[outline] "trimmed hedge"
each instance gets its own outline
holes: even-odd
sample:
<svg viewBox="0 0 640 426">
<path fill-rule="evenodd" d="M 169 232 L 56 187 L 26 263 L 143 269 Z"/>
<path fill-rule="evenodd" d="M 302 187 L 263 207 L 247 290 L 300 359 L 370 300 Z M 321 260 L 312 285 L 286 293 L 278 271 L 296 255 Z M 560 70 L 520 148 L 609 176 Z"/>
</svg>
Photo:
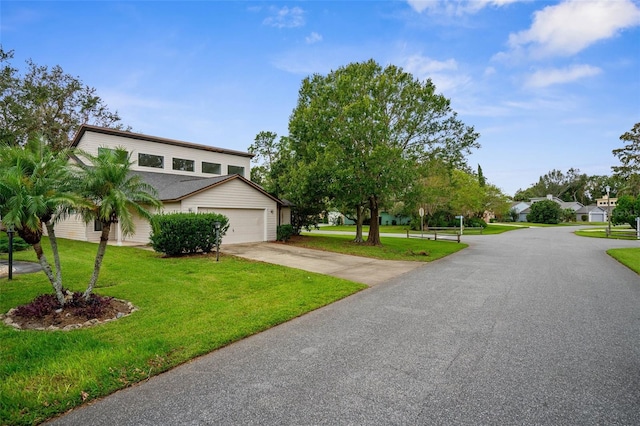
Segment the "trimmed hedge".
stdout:
<svg viewBox="0 0 640 426">
<path fill-rule="evenodd" d="M 164 253 L 169 256 L 175 256 L 183 254 L 202 253 L 211 252 L 216 245 L 215 221 L 221 222 L 220 235 L 221 242 L 229 227 L 229 219 L 224 215 L 212 213 L 201 214 L 193 213 L 156 214 L 152 220 L 153 231 L 150 237 L 152 247 L 155 251 Z"/>
<path fill-rule="evenodd" d="M 292 225 L 288 224 L 286 225 L 281 225 L 277 227 L 277 240 L 285 242 L 291 238 L 295 233 L 294 228 Z"/>
</svg>

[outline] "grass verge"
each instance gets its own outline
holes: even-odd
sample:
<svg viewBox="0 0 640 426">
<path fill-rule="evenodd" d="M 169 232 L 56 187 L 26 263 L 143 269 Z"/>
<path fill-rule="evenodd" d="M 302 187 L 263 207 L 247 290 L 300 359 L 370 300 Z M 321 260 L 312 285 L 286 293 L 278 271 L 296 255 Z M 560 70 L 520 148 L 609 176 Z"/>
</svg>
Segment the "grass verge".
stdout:
<svg viewBox="0 0 640 426">
<path fill-rule="evenodd" d="M 608 254 L 618 261 L 631 269 L 640 275 L 640 248 L 619 248 L 607 250 L 607 254 Z"/>
<path fill-rule="evenodd" d="M 612 233 L 608 236 L 606 227 L 598 228 L 583 229 L 575 231 L 575 235 L 586 237 L 599 238 L 621 239 L 624 240 L 637 240 L 637 236 L 635 230 L 628 226 L 617 226 L 612 228 Z"/>
<path fill-rule="evenodd" d="M 421 261 L 432 261 L 446 256 L 468 247 L 467 244 L 450 241 L 443 241 L 423 240 L 392 237 L 381 237 L 383 247 L 375 247 L 354 243 L 352 235 L 319 235 L 310 233 L 290 240 L 287 244 L 310 248 L 366 257 L 388 260 Z"/>
<path fill-rule="evenodd" d="M 107 250 L 96 294 L 129 300 L 140 309 L 130 316 L 94 327 L 67 332 L 19 331 L 0 324 L 0 424 L 36 424 L 76 406 L 150 377 L 191 359 L 355 293 L 367 286 L 346 280 L 223 255 L 218 263 L 211 257 L 163 258 L 155 253 L 134 248 L 109 246 Z M 60 239 L 60 246 L 65 287 L 75 291 L 84 290 L 91 274 L 97 245 Z M 43 273 L 14 275 L 13 281 L 0 280 L 0 313 L 30 301 L 38 294 L 53 292 Z M 14 260 L 36 260 L 33 251 L 14 253 Z"/>
</svg>

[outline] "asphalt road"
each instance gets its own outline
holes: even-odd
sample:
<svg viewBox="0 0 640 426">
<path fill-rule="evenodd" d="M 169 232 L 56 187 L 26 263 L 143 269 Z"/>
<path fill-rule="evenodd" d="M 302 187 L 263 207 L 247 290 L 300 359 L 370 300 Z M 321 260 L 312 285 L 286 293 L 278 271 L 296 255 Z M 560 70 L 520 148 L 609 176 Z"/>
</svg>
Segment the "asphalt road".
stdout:
<svg viewBox="0 0 640 426">
<path fill-rule="evenodd" d="M 464 237 L 471 247 L 305 316 L 229 346 L 59 418 L 52 424 L 65 425 L 350 425 L 519 425 L 542 424 L 565 425 L 640 424 L 640 277 L 605 254 L 607 247 L 640 247 L 640 241 L 625 242 L 575 237 L 569 228 L 536 228 L 488 236 Z"/>
</svg>

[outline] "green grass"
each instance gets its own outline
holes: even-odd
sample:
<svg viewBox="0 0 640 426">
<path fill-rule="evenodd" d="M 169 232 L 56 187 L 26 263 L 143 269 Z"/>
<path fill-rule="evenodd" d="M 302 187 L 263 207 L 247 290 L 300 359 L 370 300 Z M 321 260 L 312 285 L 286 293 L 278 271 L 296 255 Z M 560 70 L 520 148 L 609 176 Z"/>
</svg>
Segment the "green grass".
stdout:
<svg viewBox="0 0 640 426">
<path fill-rule="evenodd" d="M 519 226 L 520 224 L 509 225 L 499 224 L 488 224 L 488 226 L 482 231 L 474 229 L 465 229 L 463 233 L 469 235 L 477 235 L 482 234 L 484 235 L 497 234 L 522 228 L 527 226 Z M 389 233 L 406 234 L 408 227 L 407 225 L 380 225 L 380 234 Z M 342 225 L 338 226 L 322 226 L 317 232 L 333 231 L 348 232 L 355 232 L 357 226 L 353 225 Z M 369 225 L 363 225 L 363 233 L 368 233 L 369 229 Z M 421 231 L 414 230 L 410 230 L 411 234 L 419 235 Z M 310 232 L 313 234 L 314 230 Z"/>
<path fill-rule="evenodd" d="M 155 253 L 135 248 L 109 246 L 107 250 L 96 293 L 130 301 L 140 310 L 127 317 L 94 327 L 67 332 L 19 331 L 0 324 L 0 424 L 36 424 L 89 400 L 103 396 L 159 373 L 191 359 L 345 297 L 367 286 L 340 279 L 288 268 L 221 255 L 220 262 L 211 257 L 163 258 Z M 90 276 L 97 245 L 61 239 L 60 244 L 65 286 L 72 290 L 84 290 Z M 12 281 L 0 280 L 0 313 L 27 302 L 40 294 L 53 292 L 43 273 L 15 275 Z M 36 260 L 33 251 L 14 253 L 15 260 Z"/>
<path fill-rule="evenodd" d="M 607 251 L 608 254 L 617 260 L 637 273 L 640 274 L 640 248 L 620 248 L 616 249 L 611 249 Z"/>
<path fill-rule="evenodd" d="M 598 227 L 586 229 L 578 230 L 574 233 L 579 236 L 597 238 L 608 238 L 612 239 L 633 240 L 637 240 L 637 236 L 635 230 L 626 224 L 622 226 L 618 226 L 612 227 L 612 232 L 610 236 L 607 235 L 607 227 Z"/>
<path fill-rule="evenodd" d="M 291 240 L 287 244 L 366 257 L 389 260 L 422 261 L 432 261 L 456 252 L 468 246 L 467 244 L 450 241 L 439 241 L 412 239 L 392 237 L 381 237 L 383 247 L 375 247 L 354 243 L 352 235 L 321 235 L 308 234 Z M 429 254 L 427 256 L 420 254 L 424 252 Z"/>
</svg>

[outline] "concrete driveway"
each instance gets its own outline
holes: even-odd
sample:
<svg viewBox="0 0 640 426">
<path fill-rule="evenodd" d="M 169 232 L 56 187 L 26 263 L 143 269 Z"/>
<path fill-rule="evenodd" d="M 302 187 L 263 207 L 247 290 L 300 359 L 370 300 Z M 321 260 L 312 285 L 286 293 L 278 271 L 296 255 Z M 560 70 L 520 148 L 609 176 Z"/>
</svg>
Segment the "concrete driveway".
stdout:
<svg viewBox="0 0 640 426">
<path fill-rule="evenodd" d="M 610 247 L 640 247 L 640 242 L 575 237 L 571 228 L 538 228 L 464 239 L 469 248 L 259 334 L 243 340 L 70 413 L 51 423 L 58 425 L 496 425 L 640 425 L 640 277 L 604 253 Z"/>
<path fill-rule="evenodd" d="M 379 260 L 368 258 L 297 247 L 279 243 L 247 243 L 221 246 L 221 252 L 245 258 L 338 277 L 370 285 L 376 285 L 400 276 L 426 264 L 421 262 Z"/>
</svg>

